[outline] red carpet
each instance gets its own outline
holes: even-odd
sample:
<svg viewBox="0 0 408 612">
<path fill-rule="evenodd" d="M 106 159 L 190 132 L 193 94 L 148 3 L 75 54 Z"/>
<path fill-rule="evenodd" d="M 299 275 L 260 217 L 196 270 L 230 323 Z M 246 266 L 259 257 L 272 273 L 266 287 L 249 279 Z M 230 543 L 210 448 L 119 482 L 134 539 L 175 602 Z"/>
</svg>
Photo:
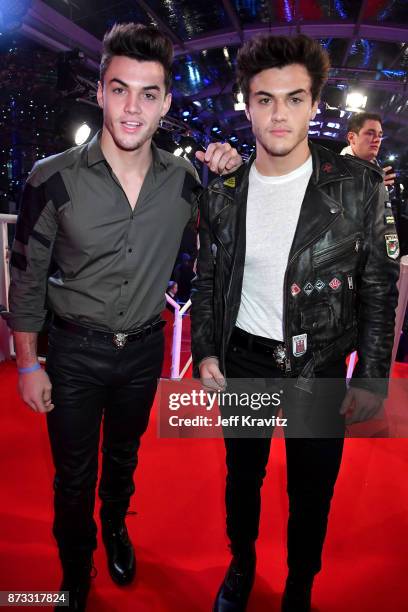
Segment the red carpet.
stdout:
<svg viewBox="0 0 408 612">
<path fill-rule="evenodd" d="M 120 589 L 111 582 L 106 569 L 103 549 L 100 545 L 94 558 L 99 573 L 93 583 L 88 609 L 92 612 L 202 612 L 211 610 L 212 601 L 229 559 L 224 532 L 223 484 L 225 474 L 223 444 L 221 440 L 161 440 L 156 438 L 156 419 L 154 411 L 149 430 L 143 441 L 136 481 L 137 491 L 132 508 L 139 513 L 127 519 L 138 557 L 138 578 L 132 586 Z M 346 440 L 344 460 L 336 491 L 324 556 L 324 569 L 316 579 L 312 609 L 323 612 L 402 612 L 407 610 L 408 592 L 407 570 L 408 524 L 408 439 Z M 44 418 L 31 412 L 17 399 L 15 365 L 0 363 L 0 393 L 3 415 L 0 441 L 2 506 L 0 524 L 0 590 L 54 590 L 59 587 L 60 573 L 56 550 L 51 534 L 52 468 Z M 261 531 L 258 547 L 258 573 L 248 612 L 278 611 L 285 575 L 285 525 L 287 508 L 283 440 L 274 440 L 264 489 Z"/>
</svg>

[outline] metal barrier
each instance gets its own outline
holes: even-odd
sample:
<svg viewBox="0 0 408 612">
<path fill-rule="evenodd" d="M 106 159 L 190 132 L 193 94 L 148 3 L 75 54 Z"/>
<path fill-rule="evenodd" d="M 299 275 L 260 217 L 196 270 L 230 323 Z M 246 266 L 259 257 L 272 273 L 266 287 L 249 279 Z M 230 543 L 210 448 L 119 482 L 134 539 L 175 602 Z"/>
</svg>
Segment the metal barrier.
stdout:
<svg viewBox="0 0 408 612">
<path fill-rule="evenodd" d="M 188 311 L 191 306 L 191 300 L 188 300 L 182 307 L 166 293 L 166 300 L 174 309 L 174 323 L 173 332 L 172 355 L 172 361 L 170 377 L 172 379 L 179 379 L 183 378 L 192 361 L 192 356 L 190 355 L 181 372 L 180 371 L 181 345 L 183 321 L 183 316 Z"/>
<path fill-rule="evenodd" d="M 10 253 L 8 237 L 8 225 L 14 225 L 17 220 L 17 215 L 5 214 L 0 214 L 0 304 L 4 306 L 8 311 L 8 291 L 10 282 L 9 265 L 9 261 Z M 0 318 L 0 361 L 7 359 L 14 355 L 14 346 L 12 336 L 5 321 Z"/>
</svg>

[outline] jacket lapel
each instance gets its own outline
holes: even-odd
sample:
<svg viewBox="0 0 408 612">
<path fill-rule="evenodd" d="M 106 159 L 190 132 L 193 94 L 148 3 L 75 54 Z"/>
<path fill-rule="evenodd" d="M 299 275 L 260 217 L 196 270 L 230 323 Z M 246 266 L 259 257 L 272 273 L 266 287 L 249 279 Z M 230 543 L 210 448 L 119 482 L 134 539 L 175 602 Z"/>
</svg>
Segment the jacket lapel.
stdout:
<svg viewBox="0 0 408 612">
<path fill-rule="evenodd" d="M 313 172 L 305 193 L 300 212 L 298 222 L 289 256 L 289 261 L 298 253 L 314 242 L 343 212 L 343 208 L 341 202 L 329 194 L 329 185 L 353 177 L 341 159 L 328 152 L 326 158 L 324 149 L 317 150 L 310 142 L 313 165 Z"/>
</svg>

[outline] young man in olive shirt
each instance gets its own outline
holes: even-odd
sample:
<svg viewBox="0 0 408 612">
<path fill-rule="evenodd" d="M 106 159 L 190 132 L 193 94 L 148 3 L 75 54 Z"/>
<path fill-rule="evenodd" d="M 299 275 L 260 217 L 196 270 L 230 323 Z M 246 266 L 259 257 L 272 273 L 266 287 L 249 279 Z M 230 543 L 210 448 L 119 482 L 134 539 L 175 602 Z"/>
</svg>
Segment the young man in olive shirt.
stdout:
<svg viewBox="0 0 408 612">
<path fill-rule="evenodd" d="M 10 325 L 14 332 L 21 398 L 35 411 L 46 414 L 55 468 L 55 509 L 54 530 L 64 571 L 61 590 L 70 591 L 70 609 L 84 610 L 89 589 L 92 553 L 96 546 L 96 526 L 93 516 L 97 475 L 99 434 L 103 415 L 103 463 L 100 484 L 102 531 L 112 578 L 119 584 L 128 584 L 135 574 L 135 558 L 124 520 L 134 488 L 133 478 L 141 436 L 146 429 L 163 358 L 163 338 L 160 313 L 164 306 L 164 294 L 184 228 L 193 215 L 199 180 L 191 164 L 155 147 L 151 138 L 170 106 L 172 44 L 157 29 L 122 23 L 105 35 L 97 99 L 104 113 L 103 130 L 89 143 L 36 163 L 26 183 L 11 260 Z M 235 167 L 241 159 L 229 145 L 213 144 L 200 159 L 219 172 Z M 54 316 L 50 333 L 46 373 L 37 361 L 37 336 L 43 325 L 49 308 Z M 51 255 L 58 271 L 48 278 Z"/>
</svg>

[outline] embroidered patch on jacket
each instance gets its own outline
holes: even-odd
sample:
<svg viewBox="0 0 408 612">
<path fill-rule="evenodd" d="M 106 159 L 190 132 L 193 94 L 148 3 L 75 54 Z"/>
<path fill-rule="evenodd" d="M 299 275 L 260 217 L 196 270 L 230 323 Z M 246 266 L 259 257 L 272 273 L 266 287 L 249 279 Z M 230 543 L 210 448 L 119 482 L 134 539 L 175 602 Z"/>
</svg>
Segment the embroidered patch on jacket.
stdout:
<svg viewBox="0 0 408 612">
<path fill-rule="evenodd" d="M 303 288 L 303 290 L 308 296 L 313 292 L 314 288 L 313 284 L 310 282 L 308 282 Z"/>
<path fill-rule="evenodd" d="M 325 284 L 321 279 L 318 279 L 315 284 L 314 286 L 317 291 L 320 292 L 321 292 L 326 285 Z"/>
<path fill-rule="evenodd" d="M 305 354 L 307 350 L 307 334 L 305 333 L 303 334 L 298 335 L 292 337 L 292 350 L 293 354 L 295 357 L 299 357 Z"/>
<path fill-rule="evenodd" d="M 395 220 L 393 215 L 391 214 L 385 214 L 385 222 L 387 225 L 390 224 L 395 224 Z"/>
<path fill-rule="evenodd" d="M 223 184 L 228 187 L 235 188 L 236 184 L 236 179 L 235 177 L 231 177 L 226 180 L 225 180 Z"/>
<path fill-rule="evenodd" d="M 395 259 L 397 259 L 400 253 L 399 243 L 397 234 L 387 234 L 386 236 L 385 234 L 385 239 L 387 254 L 390 258 Z"/>
<path fill-rule="evenodd" d="M 321 171 L 325 173 L 331 173 L 333 170 L 333 165 L 330 163 L 327 162 L 323 164 L 321 168 Z"/>
<path fill-rule="evenodd" d="M 329 283 L 330 288 L 335 291 L 339 289 L 342 284 L 342 282 L 336 277 L 334 277 Z"/>
<path fill-rule="evenodd" d="M 300 293 L 301 292 L 301 288 L 295 283 L 293 283 L 290 290 L 291 290 L 291 295 L 294 297 Z"/>
</svg>

